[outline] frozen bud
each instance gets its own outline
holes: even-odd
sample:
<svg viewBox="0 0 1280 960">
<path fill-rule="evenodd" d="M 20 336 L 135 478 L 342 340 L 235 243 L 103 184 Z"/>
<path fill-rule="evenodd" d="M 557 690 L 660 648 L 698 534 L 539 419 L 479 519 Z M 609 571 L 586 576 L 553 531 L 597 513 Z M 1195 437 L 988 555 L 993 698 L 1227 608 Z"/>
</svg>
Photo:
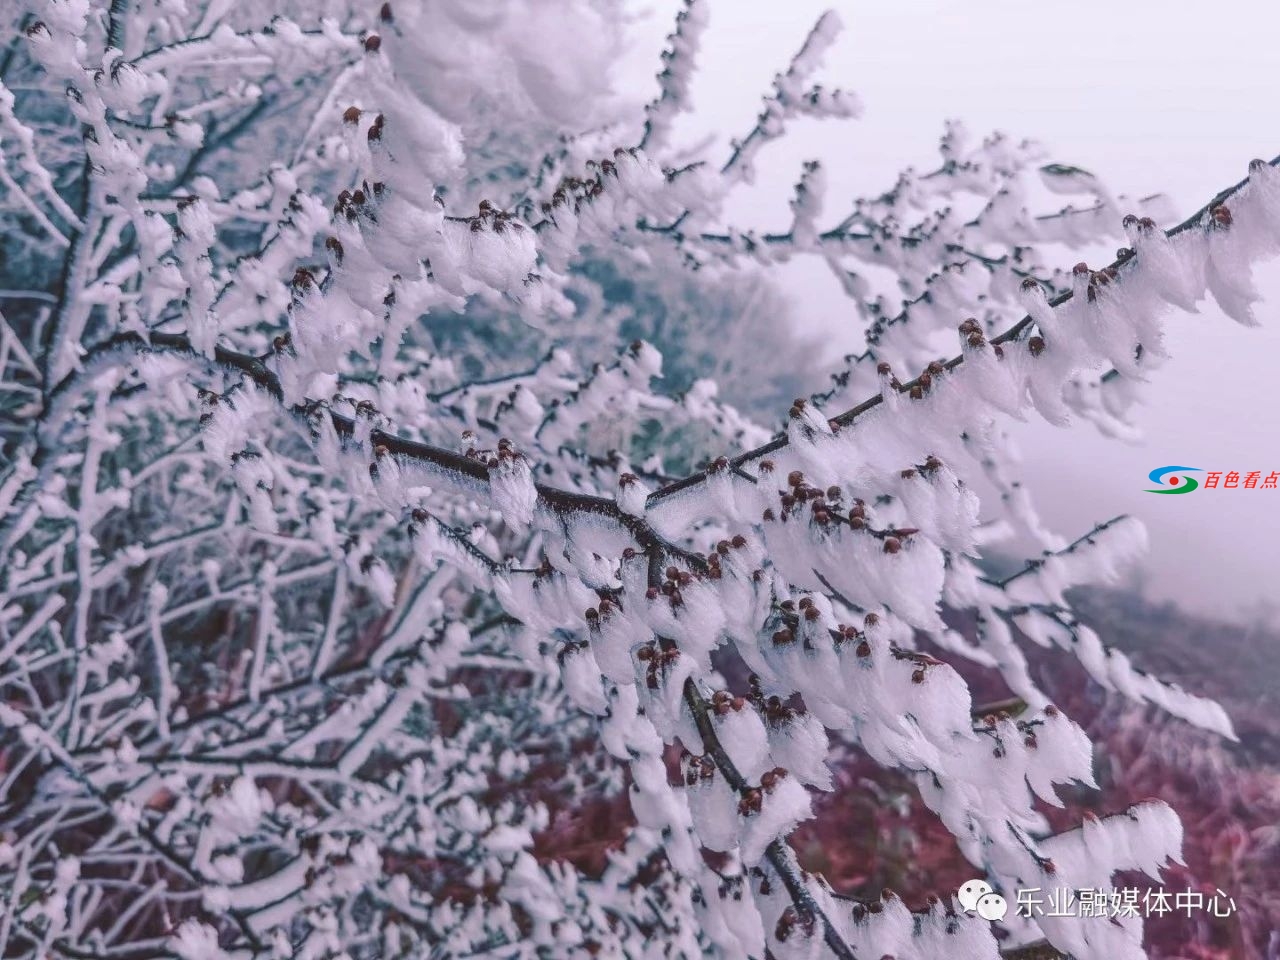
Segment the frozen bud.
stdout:
<svg viewBox="0 0 1280 960">
<path fill-rule="evenodd" d="M 912 682 L 916 684 L 922 684 L 925 679 L 925 671 L 923 668 L 919 668 L 912 672 Z"/>
<path fill-rule="evenodd" d="M 945 372 L 945 368 L 943 364 L 937 361 L 931 361 L 926 370 L 933 376 L 938 376 Z"/>
<path fill-rule="evenodd" d="M 1090 273 L 1090 269 L 1085 262 L 1079 262 L 1074 266 L 1072 271 L 1074 276 L 1085 276 Z"/>
<path fill-rule="evenodd" d="M 793 631 L 790 628 L 784 627 L 773 633 L 772 640 L 775 645 L 785 645 L 793 643 L 795 639 Z"/>
<path fill-rule="evenodd" d="M 968 346 L 975 348 L 983 347 L 985 340 L 981 333 L 973 333 L 968 336 L 967 341 Z"/>
<path fill-rule="evenodd" d="M 1224 205 L 1219 204 L 1211 209 L 1210 213 L 1214 226 L 1222 228 L 1229 227 L 1232 223 L 1232 216 L 1230 210 Z"/>
<path fill-rule="evenodd" d="M 880 361 L 877 365 L 877 373 L 882 376 L 888 376 L 891 372 L 891 365 L 885 361 Z"/>
<path fill-rule="evenodd" d="M 745 547 L 747 542 L 745 536 L 738 534 L 731 539 L 731 546 L 738 549 L 741 549 Z"/>
<path fill-rule="evenodd" d="M 1127 229 L 1134 228 L 1138 225 L 1138 217 L 1133 214 L 1126 214 L 1122 220 L 1122 226 Z"/>
<path fill-rule="evenodd" d="M 656 600 L 660 594 L 660 590 L 656 587 L 651 586 L 646 591 L 646 598 L 649 600 Z"/>
<path fill-rule="evenodd" d="M 803 472 L 796 470 L 792 470 L 788 476 L 788 484 L 794 488 L 799 487 L 803 482 Z"/>
<path fill-rule="evenodd" d="M 1059 716 L 1060 712 L 1056 706 L 1052 704 L 1048 704 L 1044 709 L 1045 714 L 1050 717 L 1055 717 Z"/>
<path fill-rule="evenodd" d="M 813 606 L 813 602 L 811 597 L 805 596 L 798 601 L 798 605 L 799 609 L 804 610 Z"/>
<path fill-rule="evenodd" d="M 763 474 L 771 473 L 775 468 L 775 462 L 769 459 L 761 460 L 759 467 L 759 471 Z"/>
<path fill-rule="evenodd" d="M 1029 733 L 1024 739 L 1025 746 L 1029 749 L 1038 749 L 1038 742 L 1034 733 Z"/>
<path fill-rule="evenodd" d="M 923 389 L 918 385 L 910 387 L 909 395 L 912 400 L 919 400 L 923 398 Z M 970 342 L 972 343 L 972 337 Z"/>
<path fill-rule="evenodd" d="M 763 521 L 768 522 L 775 520 L 775 514 L 772 508 L 767 508 L 763 511 L 762 518 Z"/>
<path fill-rule="evenodd" d="M 914 478 L 916 475 L 916 471 L 912 468 L 908 468 L 900 471 L 900 477 L 905 480 Z"/>
<path fill-rule="evenodd" d="M 807 607 L 804 612 L 804 616 L 807 621 L 813 621 L 818 619 L 820 615 L 820 611 L 814 606 Z"/>
<path fill-rule="evenodd" d="M 1134 254 L 1133 249 L 1126 247 L 1120 247 L 1116 253 L 1116 259 L 1123 263 L 1130 259 Z"/>
<path fill-rule="evenodd" d="M 364 48 L 366 52 L 373 53 L 377 52 L 380 48 L 381 44 L 381 38 L 376 34 L 371 34 L 364 40 Z"/>
<path fill-rule="evenodd" d="M 622 552 L 622 558 L 625 560 L 629 560 L 634 559 L 637 554 L 636 548 L 631 547 L 625 547 Z"/>
<path fill-rule="evenodd" d="M 1032 336 L 1028 342 L 1028 346 L 1030 353 L 1034 356 L 1039 356 L 1044 350 L 1046 345 L 1044 339 L 1039 336 Z"/>
<path fill-rule="evenodd" d="M 864 626 L 871 627 L 877 625 L 880 621 L 879 615 L 873 612 L 872 612 L 865 615 L 864 620 Z"/>
<path fill-rule="evenodd" d="M 642 646 L 637 650 L 636 655 L 637 659 L 643 662 L 650 661 L 654 655 L 654 649 L 650 646 Z"/>
<path fill-rule="evenodd" d="M 884 540 L 883 547 L 883 551 L 888 554 L 895 554 L 901 551 L 901 541 L 894 537 L 888 537 Z"/>
<path fill-rule="evenodd" d="M 959 331 L 963 334 L 969 335 L 974 334 L 981 334 L 981 328 L 975 318 L 970 317 L 963 322 L 959 327 Z"/>
<path fill-rule="evenodd" d="M 866 520 L 859 516 L 853 515 L 850 518 L 850 526 L 854 531 L 866 529 Z"/>
<path fill-rule="evenodd" d="M 384 3 L 381 8 L 380 13 L 380 19 L 384 22 L 389 22 L 393 20 L 391 5 L 390 3 Z"/>
<path fill-rule="evenodd" d="M 1021 282 L 1021 288 L 1025 291 L 1029 291 L 1038 288 L 1040 285 L 1036 279 L 1032 277 L 1025 277 Z"/>
<path fill-rule="evenodd" d="M 348 107 L 344 112 L 342 118 L 344 123 L 349 124 L 354 124 L 358 122 L 361 116 L 362 112 L 359 108 L 353 105 Z"/>
<path fill-rule="evenodd" d="M 762 795 L 760 789 L 752 788 L 744 792 L 739 802 L 739 814 L 744 817 L 760 812 L 762 805 Z"/>
<path fill-rule="evenodd" d="M 665 571 L 665 575 L 668 580 L 674 580 L 678 577 L 679 571 L 675 566 L 668 566 Z"/>
</svg>

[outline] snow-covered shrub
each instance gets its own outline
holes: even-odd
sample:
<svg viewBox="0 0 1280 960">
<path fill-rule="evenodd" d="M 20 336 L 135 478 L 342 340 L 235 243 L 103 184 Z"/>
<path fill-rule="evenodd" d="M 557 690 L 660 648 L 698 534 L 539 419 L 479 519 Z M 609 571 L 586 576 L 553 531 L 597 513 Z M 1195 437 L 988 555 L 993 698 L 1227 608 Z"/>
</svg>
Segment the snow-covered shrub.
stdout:
<svg viewBox="0 0 1280 960">
<path fill-rule="evenodd" d="M 31 0 L 4 9 L 17 37 L 0 60 L 4 244 L 0 402 L 5 421 L 0 511 L 0 943 L 5 957 L 652 956 L 990 958 L 1044 941 L 1081 959 L 1142 957 L 1140 920 L 1005 919 L 1002 932 L 945 898 L 914 916 L 899 899 L 854 903 L 800 869 L 786 837 L 833 781 L 824 760 L 834 740 L 905 772 L 994 888 L 1107 886 L 1116 870 L 1157 871 L 1180 851 L 1173 811 L 1150 802 L 1054 836 L 1032 799 L 1057 804 L 1056 785 L 1093 779 L 1089 739 L 1031 683 L 1019 641 L 1071 650 L 1097 682 L 1231 737 L 1222 709 L 1139 672 L 1073 617 L 1063 590 L 1113 573 L 1144 541 L 1136 520 L 1112 520 L 1071 544 L 1044 530 L 1014 472 L 1002 424 L 1033 412 L 1056 424 L 1075 414 L 1121 433 L 1125 402 L 1161 353 L 1159 316 L 1212 294 L 1237 320 L 1252 322 L 1249 263 L 1274 251 L 1280 228 L 1280 173 L 1265 161 L 1182 225 L 1160 230 L 1151 202 L 1126 205 L 1081 170 L 1049 163 L 1035 145 L 947 130 L 938 164 L 827 218 L 823 168 L 805 165 L 783 231 L 724 224 L 723 202 L 795 117 L 855 117 L 857 99 L 813 80 L 838 21 L 823 17 L 727 158 L 687 158 L 672 138 L 707 17 L 705 0 L 683 10 L 645 116 L 622 114 L 603 89 L 620 34 L 616 4 L 602 0 L 419 3 Z M 662 391 L 663 354 L 644 338 L 598 346 L 627 322 L 602 287 L 618 278 L 662 288 L 678 323 L 691 271 L 715 284 L 796 256 L 822 257 L 843 284 L 868 340 L 822 392 L 797 398 L 778 424 L 743 414 L 689 368 L 686 391 Z M 557 807 L 626 790 L 636 823 L 594 874 L 535 853 Z M 1027 709 L 979 719 L 958 673 L 915 647 L 921 637 L 999 671 Z M 1112 231 L 1128 243 L 1109 267 L 1051 271 L 1036 245 L 1081 243 Z M 1045 554 L 999 582 L 979 569 L 983 545 L 1021 533 L 1040 539 Z M 502 351 L 519 323 L 552 341 L 520 365 Z M 946 627 L 941 608 L 974 610 L 982 628 L 976 645 Z M 736 353 L 799 364 L 751 328 Z M 1085 198 L 1059 212 L 1029 213 L 1043 186 Z M 729 665 L 741 663 L 751 680 L 728 690 Z M 979 503 L 980 476 L 1002 495 Z M 959 328 L 959 354 L 937 335 Z"/>
</svg>

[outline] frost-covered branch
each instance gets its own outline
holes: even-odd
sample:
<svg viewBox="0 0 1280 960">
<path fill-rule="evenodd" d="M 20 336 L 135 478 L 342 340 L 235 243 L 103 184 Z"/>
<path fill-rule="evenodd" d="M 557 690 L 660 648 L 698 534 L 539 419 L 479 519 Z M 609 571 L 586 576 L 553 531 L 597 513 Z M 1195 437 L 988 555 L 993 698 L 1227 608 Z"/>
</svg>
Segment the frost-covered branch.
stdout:
<svg viewBox="0 0 1280 960">
<path fill-rule="evenodd" d="M 4 313 L 0 344 L 0 646 L 0 951 L 7 956 L 560 956 L 883 957 L 1141 957 L 1140 924 L 1006 923 L 1007 937 L 943 899 L 914 914 L 896 896 L 854 901 L 803 869 L 787 838 L 834 782 L 835 744 L 908 774 L 969 859 L 999 890 L 1029 883 L 1106 886 L 1117 870 L 1159 871 L 1181 843 L 1176 817 L 1154 804 L 1051 836 L 1034 804 L 1092 776 L 1089 740 L 1028 678 L 1021 641 L 1069 650 L 1099 683 L 1230 737 L 1221 708 L 1141 673 L 1078 620 L 1065 591 L 1114 572 L 1143 546 L 1134 521 L 1112 521 L 1071 544 L 1044 526 L 1015 477 L 1003 422 L 1032 408 L 1057 425 L 1074 413 L 1119 433 L 1126 401 L 1161 355 L 1159 313 L 1210 294 L 1248 322 L 1249 263 L 1277 249 L 1280 185 L 1272 162 L 1166 234 L 1145 200 L 1132 220 L 1094 176 L 999 135 L 974 146 L 949 125 L 937 168 L 836 207 L 819 163 L 802 168 L 783 227 L 725 228 L 722 203 L 795 116 L 852 117 L 856 101 L 814 82 L 837 21 L 820 20 L 726 164 L 677 141 L 706 4 L 686 5 L 643 117 L 608 102 L 600 82 L 621 38 L 604 2 L 560 0 L 477 13 L 466 4 L 137 5 L 41 0 L 0 65 Z M 864 323 L 864 343 L 824 391 L 811 354 L 782 338 L 783 306 L 745 273 L 801 255 L 823 258 Z M 918 646 L 924 640 L 1000 673 L 1020 710 L 976 709 L 958 672 Z M 1103 270 L 1052 270 L 1038 245 L 1083 243 L 1119 227 L 1132 244 Z M 1035 535 L 1046 553 L 1003 581 L 983 573 L 982 552 L 1014 528 Z M 778 367 L 795 399 L 779 433 L 763 390 Z M 603 809 L 614 833 L 566 837 L 585 811 Z M 1087 197 L 1085 204 L 1039 213 L 1038 189 Z M 943 607 L 976 613 L 976 639 L 947 628 Z M 991 478 L 1003 499 L 979 502 L 977 478 Z M 730 374 L 723 395 L 706 368 L 721 361 Z M 870 277 L 887 269 L 898 285 L 887 294 Z M 940 345 L 959 326 L 960 354 Z M 1110 400 L 1082 399 L 1096 381 Z"/>
</svg>

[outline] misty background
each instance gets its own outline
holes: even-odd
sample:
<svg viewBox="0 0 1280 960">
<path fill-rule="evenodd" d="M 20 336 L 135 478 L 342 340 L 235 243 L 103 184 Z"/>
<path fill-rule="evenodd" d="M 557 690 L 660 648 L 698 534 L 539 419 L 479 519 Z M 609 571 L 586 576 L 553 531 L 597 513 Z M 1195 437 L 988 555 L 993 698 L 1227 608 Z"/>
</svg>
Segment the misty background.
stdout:
<svg viewBox="0 0 1280 960">
<path fill-rule="evenodd" d="M 784 68 L 821 12 L 834 8 L 845 27 L 818 80 L 857 92 L 866 108 L 858 121 L 797 121 L 759 157 L 757 183 L 733 196 L 728 216 L 738 228 L 785 229 L 792 186 L 805 159 L 822 160 L 830 182 L 825 219 L 838 220 L 854 193 L 889 188 L 903 167 L 931 168 L 945 119 L 960 119 L 977 139 L 995 130 L 1043 143 L 1053 160 L 1090 169 L 1115 193 L 1136 197 L 1158 192 L 1171 198 L 1179 222 L 1246 173 L 1249 159 L 1280 154 L 1280 107 L 1274 40 L 1280 12 L 1267 0 L 1226 0 L 1213 5 L 1081 0 L 1066 7 L 991 0 L 979 4 L 929 0 L 892 4 L 842 0 L 714 0 L 692 89 L 693 110 L 680 129 L 688 143 L 712 136 L 722 145 L 749 130 L 775 74 Z M 1070 539 L 1117 513 L 1133 513 L 1148 526 L 1152 548 L 1135 578 L 1150 598 L 1238 624 L 1280 623 L 1276 573 L 1280 566 L 1280 490 L 1203 490 L 1185 498 L 1146 494 L 1149 470 L 1169 463 L 1224 471 L 1280 471 L 1280 415 L 1272 372 L 1280 349 L 1280 259 L 1257 270 L 1259 328 L 1242 328 L 1207 301 L 1197 316 L 1170 311 L 1165 330 L 1171 360 L 1153 374 L 1133 415 L 1144 439 L 1132 445 L 1103 436 L 1085 421 L 1061 430 L 1036 418 L 1014 428 L 1023 457 L 1022 475 L 1048 524 Z M 793 307 L 781 322 L 821 341 L 812 387 L 819 390 L 840 355 L 862 347 L 862 330 L 829 271 L 814 257 L 770 270 Z M 646 100 L 655 92 L 654 69 L 679 0 L 630 4 L 636 42 L 621 70 L 624 97 Z M 1119 242 L 1112 240 L 1081 252 L 1049 247 L 1051 266 L 1109 263 Z M 1057 210 L 1068 198 L 1053 199 L 1041 212 Z"/>
</svg>

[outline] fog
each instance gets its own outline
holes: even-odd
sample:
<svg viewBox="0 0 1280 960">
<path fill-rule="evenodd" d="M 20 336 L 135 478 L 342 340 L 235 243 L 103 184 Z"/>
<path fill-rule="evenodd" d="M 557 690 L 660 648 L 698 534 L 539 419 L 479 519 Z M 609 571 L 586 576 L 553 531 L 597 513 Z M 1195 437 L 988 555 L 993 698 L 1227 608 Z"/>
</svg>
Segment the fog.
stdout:
<svg viewBox="0 0 1280 960">
<path fill-rule="evenodd" d="M 827 210 L 834 213 L 852 192 L 889 186 L 902 166 L 931 164 L 945 118 L 959 118 L 978 136 L 996 129 L 1045 144 L 1055 160 L 1090 168 L 1115 192 L 1137 197 L 1158 191 L 1172 198 L 1180 220 L 1245 174 L 1249 159 L 1280 154 L 1280 104 L 1274 47 L 1280 12 L 1263 0 L 1230 0 L 1213 4 L 1079 1 L 1068 5 L 989 0 L 981 4 L 918 0 L 902 3 L 711 0 L 711 19 L 694 88 L 695 113 L 683 130 L 690 141 L 714 133 L 722 142 L 751 128 L 761 95 L 824 9 L 835 8 L 846 27 L 821 76 L 823 83 L 857 91 L 866 110 L 860 121 L 795 124 L 794 135 L 765 149 L 755 186 L 736 195 L 731 211 L 736 226 L 783 227 L 790 187 L 804 159 L 824 160 L 831 184 Z M 1152 496 L 1146 474 L 1157 465 L 1178 464 L 1211 470 L 1280 471 L 1280 412 L 1271 373 L 1280 350 L 1280 260 L 1259 270 L 1258 328 L 1244 329 L 1206 302 L 1198 315 L 1170 313 L 1166 332 L 1172 360 L 1153 374 L 1135 418 L 1145 438 L 1133 446 L 1102 437 L 1088 423 L 1058 430 L 1036 419 L 1015 429 L 1025 458 L 1024 475 L 1051 526 L 1070 537 L 1111 516 L 1130 512 L 1148 524 L 1152 550 L 1141 573 L 1148 592 L 1196 611 L 1243 622 L 1258 616 L 1280 570 L 1280 490 L 1202 490 L 1185 497 Z M 796 263 L 777 274 L 796 305 L 793 323 L 823 335 L 832 357 L 861 345 L 860 331 L 828 271 L 818 263 Z M 678 4 L 664 0 L 641 9 L 634 29 L 643 40 L 624 68 L 627 95 L 651 96 L 657 55 Z M 1108 263 L 1117 244 L 1112 239 L 1084 259 Z M 1064 250 L 1061 267 L 1082 258 Z"/>
</svg>

